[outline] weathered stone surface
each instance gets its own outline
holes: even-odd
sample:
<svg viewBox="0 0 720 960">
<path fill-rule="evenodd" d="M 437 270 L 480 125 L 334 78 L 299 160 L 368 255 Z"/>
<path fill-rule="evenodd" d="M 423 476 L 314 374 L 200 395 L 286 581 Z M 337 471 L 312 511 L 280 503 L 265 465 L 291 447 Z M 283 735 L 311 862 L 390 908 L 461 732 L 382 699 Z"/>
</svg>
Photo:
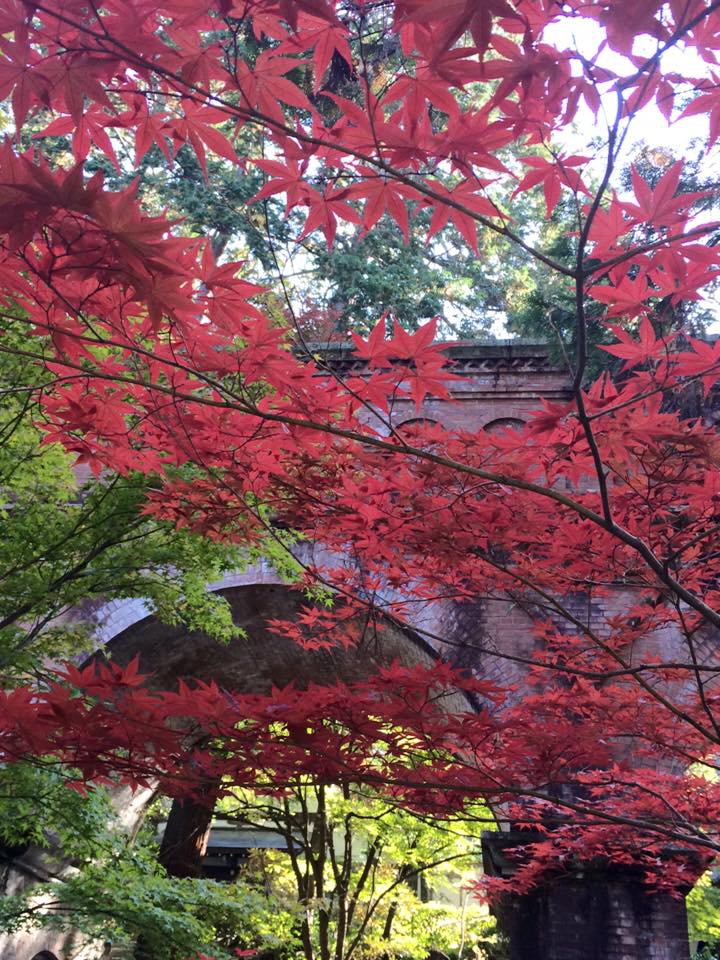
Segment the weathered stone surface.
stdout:
<svg viewBox="0 0 720 960">
<path fill-rule="evenodd" d="M 632 869 L 611 864 L 580 867 L 569 863 L 566 873 L 524 895 L 506 895 L 495 908 L 499 926 L 507 938 L 509 947 L 509 960 L 688 960 L 690 953 L 685 902 L 666 893 L 650 891 Z M 513 873 L 512 846 L 529 842 L 527 833 L 488 834 L 483 840 L 483 860 L 486 873 L 508 879 Z"/>
</svg>

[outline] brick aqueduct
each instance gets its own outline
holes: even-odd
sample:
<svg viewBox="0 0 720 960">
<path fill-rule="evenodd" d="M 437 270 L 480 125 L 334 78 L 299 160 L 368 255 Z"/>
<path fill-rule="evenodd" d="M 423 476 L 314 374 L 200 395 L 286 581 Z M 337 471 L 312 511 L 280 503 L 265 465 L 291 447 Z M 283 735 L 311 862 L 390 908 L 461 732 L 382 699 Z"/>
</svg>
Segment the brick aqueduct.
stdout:
<svg viewBox="0 0 720 960">
<path fill-rule="evenodd" d="M 111 602 L 91 610 L 99 648 L 109 650 L 116 661 L 124 662 L 139 653 L 141 668 L 164 686 L 183 676 L 214 680 L 235 689 L 258 692 L 309 675 L 315 679 L 356 678 L 371 666 L 398 658 L 408 662 L 427 661 L 434 653 L 418 637 L 397 629 L 384 631 L 383 649 L 361 650 L 361 655 L 338 652 L 308 653 L 267 633 L 264 620 L 275 617 L 290 619 L 299 601 L 267 565 L 260 565 L 209 587 L 222 592 L 230 602 L 237 623 L 245 629 L 248 638 L 221 650 L 209 637 L 158 623 L 141 600 Z M 685 960 L 689 955 L 685 904 L 662 894 L 647 894 L 633 875 L 607 868 L 573 873 L 529 895 L 508 897 L 498 919 L 508 938 L 510 960 Z M 447 348 L 463 380 L 454 384 L 454 403 L 429 399 L 418 414 L 411 403 L 400 401 L 394 411 L 396 425 L 420 417 L 437 421 L 449 428 L 488 429 L 525 420 L 541 399 L 560 400 L 569 396 L 568 375 L 551 362 L 547 347 L 539 342 L 518 341 L 470 342 Z M 534 646 L 528 615 L 509 601 L 479 601 L 474 608 L 446 603 L 430 605 L 418 618 L 417 627 L 447 638 L 466 664 L 483 675 L 508 677 L 508 661 L 487 651 L 527 656 Z M 188 874 L 188 863 L 198 859 L 198 839 L 210 824 L 206 813 L 175 804 L 166 832 L 164 862 L 171 873 Z M 60 960 L 76 954 L 66 935 L 31 934 L 0 938 L 0 956 L 5 960 Z M 11 893 L 54 874 L 59 866 L 33 848 L 4 865 L 4 893 Z M 516 841 L 512 834 L 502 833 L 484 841 L 484 870 L 507 876 L 512 866 L 503 852 Z M 140 817 L 148 795 L 117 796 L 129 828 Z M 338 346 L 325 354 L 332 366 L 344 373 L 355 361 L 346 349 Z M 483 652 L 472 651 L 481 637 Z M 623 605 L 622 594 L 612 602 Z"/>
</svg>

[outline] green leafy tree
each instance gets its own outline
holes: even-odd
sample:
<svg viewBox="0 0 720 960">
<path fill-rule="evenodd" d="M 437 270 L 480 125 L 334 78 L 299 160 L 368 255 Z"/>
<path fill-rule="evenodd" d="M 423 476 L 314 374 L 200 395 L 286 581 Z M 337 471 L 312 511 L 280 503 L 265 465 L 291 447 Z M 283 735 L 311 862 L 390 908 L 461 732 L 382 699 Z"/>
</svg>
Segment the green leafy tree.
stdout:
<svg viewBox="0 0 720 960">
<path fill-rule="evenodd" d="M 42 336 L 29 341 L 23 328 L 7 315 L 0 350 L 0 526 L 0 659 L 3 685 L 14 686 L 31 676 L 42 685 L 47 664 L 63 656 L 83 660 L 95 648 L 93 611 L 107 599 L 143 597 L 160 620 L 202 630 L 224 643 L 241 636 L 224 598 L 206 591 L 206 584 L 263 556 L 274 558 L 277 568 L 292 578 L 295 569 L 278 542 L 288 542 L 289 534 L 275 531 L 266 544 L 240 550 L 148 518 L 142 510 L 154 481 L 138 474 L 90 476 L 73 454 L 46 439 L 40 401 L 46 376 L 37 361 L 48 347 Z M 37 859 L 50 879 L 24 893 L 0 899 L 0 929 L 9 933 L 32 925 L 80 933 L 102 940 L 145 938 L 157 958 L 191 955 L 202 944 L 217 944 L 221 925 L 236 927 L 249 914 L 267 907 L 256 892 L 230 891 L 210 882 L 184 883 L 168 877 L 157 861 L 157 844 L 151 835 L 135 843 L 115 808 L 119 798 L 99 787 L 81 794 L 69 789 L 73 771 L 19 763 L 0 770 L 0 855 L 7 865 L 24 855 Z"/>
<path fill-rule="evenodd" d="M 8 318 L 0 347 L 0 488 L 3 500 L 0 515 L 0 662 L 5 683 L 15 682 L 24 672 L 41 670 L 46 659 L 92 651 L 92 611 L 99 601 L 121 597 L 143 597 L 162 620 L 202 630 L 224 642 L 240 635 L 224 598 L 206 591 L 204 585 L 265 555 L 290 577 L 294 569 L 277 540 L 287 541 L 290 535 L 277 533 L 256 548 L 237 549 L 231 544 L 220 544 L 147 517 L 142 510 L 153 481 L 138 474 L 88 476 L 72 454 L 45 440 L 40 402 L 44 374 L 35 361 L 46 345 L 39 336 L 28 351 L 26 334 Z"/>
<path fill-rule="evenodd" d="M 200 951 L 222 960 L 244 949 L 275 960 L 423 960 L 435 949 L 455 960 L 501 957 L 492 921 L 474 899 L 469 886 L 477 877 L 479 843 L 476 826 L 467 821 L 427 822 L 385 801 L 338 788 L 298 786 L 280 800 L 245 791 L 225 800 L 218 812 L 240 823 L 275 831 L 287 842 L 287 850 L 254 850 L 232 883 L 168 876 L 158 862 L 158 828 L 168 804 L 159 798 L 139 831 L 129 834 L 111 794 L 99 787 L 81 793 L 67 790 L 73 772 L 22 764 L 0 771 L 0 850 L 4 857 L 21 854 L 31 844 L 49 857 L 48 879 L 0 901 L 0 930 L 12 933 L 33 929 L 79 933 L 99 944 L 109 941 L 124 947 L 129 955 L 156 960 L 184 960 Z M 62 863 L 51 859 L 59 844 L 64 852 Z"/>
<path fill-rule="evenodd" d="M 720 888 L 714 880 L 712 872 L 708 872 L 702 876 L 688 896 L 686 901 L 688 913 L 689 927 L 691 941 L 703 942 L 709 947 L 706 951 L 698 953 L 699 959 L 712 958 L 718 954 L 714 948 L 720 947 Z"/>
<path fill-rule="evenodd" d="M 224 801 L 220 812 L 238 823 L 276 832 L 285 844 L 285 851 L 258 850 L 241 872 L 240 882 L 256 886 L 278 905 L 279 911 L 294 914 L 297 944 L 288 955 L 295 960 L 400 960 L 423 960 L 435 949 L 455 959 L 494 955 L 484 951 L 499 949 L 494 939 L 494 925 L 467 888 L 476 879 L 479 866 L 479 833 L 469 811 L 466 819 L 431 822 L 396 807 L 390 800 L 348 787 L 330 787 L 300 783 L 287 789 L 280 799 L 242 790 Z M 246 948 L 259 946 L 252 930 L 247 930 Z M 480 821 L 489 820 L 488 811 L 477 810 Z"/>
<path fill-rule="evenodd" d="M 0 848 L 5 856 L 22 853 L 30 843 L 48 856 L 48 879 L 11 896 L 0 897 L 0 930 L 11 933 L 37 928 L 53 931 L 79 933 L 92 941 L 126 944 L 129 952 L 135 940 L 141 939 L 153 960 L 172 960 L 194 956 L 198 950 L 211 950 L 218 959 L 234 956 L 231 948 L 241 940 L 238 931 L 252 929 L 261 945 L 275 947 L 290 930 L 289 920 L 285 931 L 274 905 L 249 885 L 226 886 L 210 880 L 185 880 L 167 876 L 157 862 L 157 844 L 152 817 L 137 836 L 130 835 L 107 790 L 92 788 L 82 795 L 67 789 L 68 775 L 54 769 L 20 765 L 0 771 Z M 59 844 L 63 852 L 63 862 L 56 863 L 51 857 Z"/>
</svg>

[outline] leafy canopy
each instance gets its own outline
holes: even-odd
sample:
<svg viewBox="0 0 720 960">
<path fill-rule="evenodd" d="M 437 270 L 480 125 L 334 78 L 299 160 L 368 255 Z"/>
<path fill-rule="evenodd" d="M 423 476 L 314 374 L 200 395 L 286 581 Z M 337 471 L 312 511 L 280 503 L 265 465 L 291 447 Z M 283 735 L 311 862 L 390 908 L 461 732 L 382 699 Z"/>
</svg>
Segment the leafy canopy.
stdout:
<svg viewBox="0 0 720 960">
<path fill-rule="evenodd" d="M 637 118 L 655 110 L 668 121 L 700 116 L 707 150 L 716 149 L 720 20 L 717 3 L 698 0 L 548 4 L 545 0 L 403 0 L 346 4 L 327 0 L 109 1 L 98 8 L 71 1 L 2 8 L 0 92 L 11 104 L 15 134 L 0 150 L 0 276 L 4 317 L 28 335 L 0 342 L 0 351 L 42 372 L 37 423 L 47 437 L 101 475 L 153 477 L 142 508 L 153 521 L 253 552 L 286 528 L 324 548 L 303 573 L 303 586 L 331 592 L 337 599 L 327 610 L 310 604 L 296 623 L 273 626 L 311 649 L 382 638 L 388 615 L 428 629 L 412 612 L 425 604 L 498 600 L 524 612 L 533 647 L 520 654 L 482 642 L 473 670 L 394 666 L 360 683 L 235 696 L 212 685 L 149 693 L 134 665 L 62 672 L 38 689 L 19 688 L 2 695 L 3 759 L 60 757 L 88 780 L 109 775 L 191 796 L 212 779 L 207 799 L 272 778 L 278 790 L 301 773 L 322 782 L 385 784 L 405 804 L 441 815 L 483 796 L 502 819 L 536 831 L 514 888 L 523 889 L 570 857 L 624 862 L 656 884 L 683 889 L 718 850 L 718 741 L 718 437 L 711 418 L 720 362 L 718 345 L 676 328 L 684 303 L 702 298 L 718 276 L 717 230 L 705 191 L 683 181 L 683 163 L 668 163 L 657 178 L 636 167 L 623 183 L 624 144 Z M 431 321 L 410 332 L 383 316 L 356 345 L 343 372 L 298 347 L 302 331 L 217 237 L 202 238 L 170 219 L 137 184 L 107 188 L 97 155 L 124 173 L 116 142 L 161 166 L 189 153 L 207 177 L 217 159 L 260 181 L 251 210 L 283 197 L 290 227 L 268 217 L 270 228 L 341 247 L 350 231 L 416 233 L 481 261 L 489 237 L 540 273 L 572 334 L 567 397 L 544 405 L 522 428 L 493 433 L 427 423 L 399 433 L 397 425 L 429 398 L 447 399 L 455 381 Z M 592 383 L 587 371 L 591 326 L 601 324 L 619 373 Z M 528 194 L 552 213 L 565 202 L 570 222 L 549 236 L 515 214 Z M 566 39 L 576 27 L 595 30 L 602 41 L 589 56 Z M 573 122 L 599 135 L 581 148 L 566 146 Z M 263 155 L 242 156 L 248 128 L 261 135 Z M 176 718 L 191 718 L 205 736 L 189 744 Z M 680 75 L 670 64 L 677 51 L 692 65 Z M 373 60 L 379 50 L 391 53 L 386 73 Z M 28 130 L 42 119 L 47 124 L 28 147 Z M 63 136 L 73 156 L 50 148 Z"/>
</svg>

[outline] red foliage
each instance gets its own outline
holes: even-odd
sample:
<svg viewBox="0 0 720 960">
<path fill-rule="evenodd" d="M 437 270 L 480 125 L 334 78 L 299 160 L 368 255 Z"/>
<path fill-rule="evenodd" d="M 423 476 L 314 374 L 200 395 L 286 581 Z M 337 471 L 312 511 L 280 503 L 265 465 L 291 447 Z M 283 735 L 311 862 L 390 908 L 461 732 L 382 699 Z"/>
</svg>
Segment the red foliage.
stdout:
<svg viewBox="0 0 720 960">
<path fill-rule="evenodd" d="M 0 151 L 0 295 L 7 310 L 22 310 L 31 334 L 50 339 L 53 385 L 43 393 L 48 435 L 100 470 L 157 472 L 164 484 L 147 502 L 147 512 L 214 537 L 259 542 L 265 527 L 257 503 L 325 549 L 330 568 L 309 571 L 347 598 L 349 605 L 276 626 L 310 648 L 353 641 L 370 601 L 399 618 L 411 603 L 505 596 L 529 611 L 536 635 L 534 653 L 505 660 L 496 685 L 450 670 L 393 668 L 363 683 L 239 696 L 210 685 L 151 693 L 132 669 L 71 670 L 44 689 L 2 693 L 1 759 L 58 756 L 90 781 L 119 775 L 136 784 L 158 777 L 171 795 L 194 791 L 193 777 L 281 786 L 299 774 L 384 784 L 407 804 L 440 813 L 482 795 L 502 818 L 546 834 L 516 879 L 518 889 L 566 857 L 637 862 L 657 882 L 683 885 L 691 872 L 681 851 L 716 854 L 720 793 L 714 773 L 719 737 L 720 554 L 714 547 L 720 504 L 720 439 L 702 418 L 685 419 L 673 397 L 695 385 L 708 397 L 720 378 L 719 350 L 707 342 L 658 333 L 657 301 L 697 298 L 720 271 L 720 246 L 706 241 L 715 227 L 693 216 L 699 193 L 679 193 L 681 165 L 670 166 L 654 187 L 633 173 L 633 199 L 611 193 L 625 123 L 650 102 L 670 116 L 675 94 L 700 93 L 682 112 L 709 116 L 709 143 L 718 139 L 716 77 L 681 78 L 664 70 L 663 51 L 680 45 L 715 65 L 720 47 L 720 12 L 704 0 L 635 3 L 631 17 L 625 0 L 557 5 L 540 0 L 411 0 L 345 7 L 328 0 L 126 0 L 8 3 L 0 10 L 0 92 L 11 100 L 18 136 Z M 90 149 L 116 162 L 111 130 L 131 131 L 138 159 L 155 143 L 170 161 L 181 145 L 237 163 L 235 136 L 246 123 L 264 128 L 272 159 L 254 160 L 268 178 L 255 200 L 285 194 L 287 211 L 308 209 L 301 237 L 320 229 L 329 243 L 350 224 L 370 231 L 386 212 L 404 231 L 418 208 L 432 209 L 429 237 L 446 230 L 478 252 L 478 229 L 492 230 L 576 288 L 578 339 L 574 396 L 565 404 L 547 405 L 525 429 L 494 434 L 422 426 L 401 437 L 384 420 L 398 396 L 445 397 L 452 378 L 432 325 L 386 338 L 384 318 L 356 351 L 367 370 L 344 381 L 293 355 L 289 335 L 252 302 L 260 287 L 241 278 L 242 263 L 216 264 L 207 243 L 183 237 L 166 218 L 146 214 L 137 187 L 114 194 L 82 170 Z M 387 85 L 373 84 L 356 62 L 357 100 L 324 91 L 337 112 L 332 123 L 318 105 L 330 62 L 353 60 L 354 40 L 366 19 L 398 36 L 403 68 Z M 577 209 L 576 263 L 561 264 L 513 230 L 512 197 L 542 187 L 549 216 L 565 191 Z M 585 103 L 596 115 L 606 94 L 616 103 L 600 187 L 585 157 L 549 148 Z M 621 377 L 584 388 L 586 304 L 591 298 L 619 321 L 609 352 L 624 362 Z M 551 46 L 549 25 L 569 17 L 593 19 L 622 58 L 592 60 Z M 55 167 L 17 144 L 27 118 L 43 111 L 53 114 L 40 136 L 71 135 L 75 167 Z M 598 624 L 577 614 L 576 595 L 594 599 L 622 596 L 619 610 Z M 250 26 L 265 47 L 253 62 L 239 58 L 234 35 Z M 532 147 L 524 172 L 507 168 L 509 145 Z M 631 53 L 638 35 L 658 43 L 647 60 Z M 465 106 L 464 89 L 482 83 L 479 105 Z M 197 467 L 191 484 L 170 469 L 189 463 Z M 442 690 L 469 696 L 467 709 L 437 694 Z"/>
</svg>

